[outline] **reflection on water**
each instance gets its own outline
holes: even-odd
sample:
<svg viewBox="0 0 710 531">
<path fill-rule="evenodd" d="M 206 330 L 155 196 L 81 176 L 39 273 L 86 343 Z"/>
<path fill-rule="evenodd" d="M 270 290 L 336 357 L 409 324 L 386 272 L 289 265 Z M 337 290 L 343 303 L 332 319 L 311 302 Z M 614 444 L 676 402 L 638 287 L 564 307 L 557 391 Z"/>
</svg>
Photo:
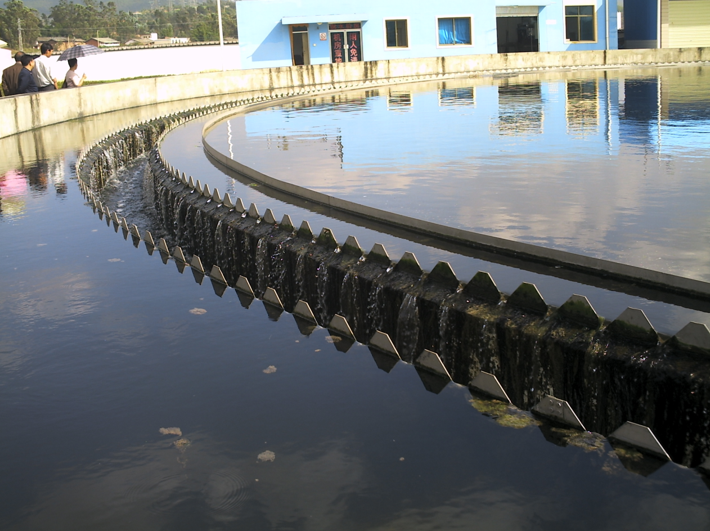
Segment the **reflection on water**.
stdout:
<svg viewBox="0 0 710 531">
<path fill-rule="evenodd" d="M 45 146 L 4 163 L 0 181 L 2 258 L 0 273 L 0 421 L 3 453 L 0 462 L 0 529 L 142 530 L 171 529 L 427 530 L 440 528 L 533 529 L 707 529 L 710 524 L 710 479 L 670 462 L 647 476 L 635 472 L 606 441 L 591 437 L 582 441 L 553 434 L 553 429 L 499 415 L 500 406 L 472 400 L 466 389 L 450 384 L 437 396 L 427 391 L 413 366 L 398 362 L 380 370 L 370 351 L 358 343 L 343 354 L 323 328 L 302 335 L 290 314 L 272 321 L 259 303 L 245 310 L 233 289 L 217 298 L 208 282 L 198 284 L 188 270 L 182 273 L 127 241 L 86 207 L 72 174 L 76 151 L 100 128 L 91 123 L 71 130 L 74 145 L 54 129 L 12 139 L 13 145 Z M 110 184 L 107 198 L 133 217 L 146 210 L 134 172 Z M 319 141 L 322 151 L 340 164 L 350 161 L 349 144 Z M 464 109 L 480 108 L 481 100 L 468 98 L 463 90 Z M 413 91 L 413 111 L 393 114 L 417 115 L 417 93 Z M 364 108 L 355 106 L 349 112 L 354 117 Z"/>
<path fill-rule="evenodd" d="M 475 104 L 474 95 L 474 89 L 471 87 L 456 87 L 454 88 L 442 88 L 439 92 L 439 105 L 443 107 L 449 106 L 453 107 L 462 106 L 472 106 Z"/>
<path fill-rule="evenodd" d="M 28 184 L 27 176 L 20 172 L 12 170 L 5 173 L 0 179 L 0 213 L 9 216 L 18 216 L 25 210 L 25 196 L 27 192 Z"/>
<path fill-rule="evenodd" d="M 544 105 L 540 83 L 530 84 L 501 83 L 498 88 L 499 107 L 498 112 L 498 120 L 491 123 L 491 134 L 500 135 L 516 135 L 523 136 L 543 133 Z"/>
<path fill-rule="evenodd" d="M 0 178 L 0 216 L 6 216 L 10 218 L 22 215 L 26 207 L 26 197 L 30 192 L 42 194 L 47 192 L 51 185 L 57 195 L 65 195 L 67 191 L 64 172 L 64 157 L 60 155 L 57 159 L 40 161 L 19 169 L 6 171 Z"/>
<path fill-rule="evenodd" d="M 229 119 L 233 158 L 264 173 L 335 196 L 430 221 L 703 280 L 710 280 L 710 220 L 705 199 L 710 195 L 707 169 L 710 165 L 710 96 L 706 89 L 710 67 L 531 75 L 497 79 L 473 79 L 418 84 L 342 95 L 332 100 L 297 102 Z M 225 125 L 211 133 L 210 141 L 226 150 Z"/>
<path fill-rule="evenodd" d="M 583 139 L 587 135 L 594 135 L 598 133 L 600 124 L 599 96 L 597 80 L 585 80 L 581 81 L 573 80 L 566 81 L 566 112 L 567 132 L 570 137 L 578 137 Z"/>
</svg>

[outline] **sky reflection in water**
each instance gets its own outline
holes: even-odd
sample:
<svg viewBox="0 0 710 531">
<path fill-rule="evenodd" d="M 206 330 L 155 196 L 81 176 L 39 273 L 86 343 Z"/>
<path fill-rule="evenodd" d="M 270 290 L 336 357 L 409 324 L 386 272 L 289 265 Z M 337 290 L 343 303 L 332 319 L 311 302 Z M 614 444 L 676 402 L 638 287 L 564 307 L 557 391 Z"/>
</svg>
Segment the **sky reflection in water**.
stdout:
<svg viewBox="0 0 710 531">
<path fill-rule="evenodd" d="M 510 79 L 461 80 L 416 84 L 334 96 L 331 101 L 307 100 L 229 119 L 229 136 L 226 123 L 211 133 L 210 141 L 238 161 L 265 173 L 321 192 L 382 209 L 474 231 L 710 281 L 710 219 L 707 206 L 710 184 L 706 177 L 710 163 L 710 95 L 706 90 L 710 67 L 691 69 L 670 68 L 649 72 L 617 71 L 545 76 L 520 76 Z"/>
</svg>

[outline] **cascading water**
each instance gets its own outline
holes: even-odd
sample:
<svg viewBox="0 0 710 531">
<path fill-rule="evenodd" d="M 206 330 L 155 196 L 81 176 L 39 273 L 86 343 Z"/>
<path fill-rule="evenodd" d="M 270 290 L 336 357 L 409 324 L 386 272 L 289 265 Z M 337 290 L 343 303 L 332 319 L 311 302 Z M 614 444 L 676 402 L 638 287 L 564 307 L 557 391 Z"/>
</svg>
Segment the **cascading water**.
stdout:
<svg viewBox="0 0 710 531">
<path fill-rule="evenodd" d="M 251 243 L 251 239 L 248 233 L 244 232 L 240 232 L 240 243 L 239 247 L 241 251 L 238 256 L 239 270 L 243 273 L 240 273 L 248 278 L 254 279 L 254 277 L 251 273 L 255 261 L 252 260 Z M 253 287 L 258 288 L 258 285 Z"/>
<path fill-rule="evenodd" d="M 191 253 L 199 255 L 205 268 L 209 271 L 212 265 L 216 265 L 214 235 L 215 233 L 213 225 L 214 222 L 213 217 L 199 210 L 196 216 L 196 227 L 195 227 L 197 238 Z"/>
<path fill-rule="evenodd" d="M 449 322 L 453 317 L 453 313 L 450 306 L 445 301 L 439 306 L 438 313 L 438 325 L 439 339 L 437 352 L 445 365 L 451 367 L 452 356 L 451 353 L 458 351 L 458 339 L 455 334 L 450 333 L 454 330 L 453 323 Z"/>
<path fill-rule="evenodd" d="M 190 244 L 194 241 L 195 233 L 195 225 L 196 210 L 198 210 L 186 201 L 183 206 L 184 210 L 179 214 L 183 220 L 182 226 L 183 231 L 176 235 L 177 244 L 185 249 L 189 249 Z"/>
<path fill-rule="evenodd" d="M 483 365 L 485 359 L 486 371 L 493 374 L 497 374 L 500 370 L 501 363 L 496 346 L 496 342 L 495 325 L 485 320 L 481 320 L 480 331 L 474 339 L 477 344 L 475 360 L 478 367 L 473 368 L 477 371 Z"/>
<path fill-rule="evenodd" d="M 185 232 L 185 215 L 187 211 L 187 205 L 184 198 L 178 196 L 174 196 L 168 205 L 172 205 L 170 218 L 167 218 L 166 228 L 170 228 L 170 234 L 174 239 L 179 241 Z"/>
<path fill-rule="evenodd" d="M 257 284 L 259 292 L 262 293 L 267 289 L 267 283 L 266 281 L 268 273 L 267 244 L 267 238 L 260 238 L 257 243 L 255 254 L 255 264 L 257 279 Z"/>
<path fill-rule="evenodd" d="M 231 279 L 231 271 L 226 267 L 227 261 L 227 248 L 224 228 L 222 218 L 217 222 L 213 237 L 214 241 L 215 264 L 221 266 L 224 275 L 229 274 Z M 227 278 L 228 282 L 231 280 Z"/>
<path fill-rule="evenodd" d="M 327 324 L 329 320 L 328 309 L 328 294 L 329 272 L 329 268 L 325 262 L 321 262 L 316 270 L 317 274 L 316 282 L 317 290 L 317 304 L 314 310 L 318 319 L 321 323 Z"/>
<path fill-rule="evenodd" d="M 383 284 L 376 282 L 374 282 L 373 287 L 368 294 L 367 305 L 367 312 L 369 328 L 366 333 L 368 338 L 377 330 L 381 330 L 383 326 L 383 319 L 381 309 L 383 306 Z"/>
<path fill-rule="evenodd" d="M 416 351 L 419 335 L 419 322 L 418 299 L 416 295 L 408 293 L 404 298 L 399 310 L 397 321 L 396 346 L 402 358 L 407 361 L 412 362 L 418 353 Z"/>
<path fill-rule="evenodd" d="M 269 277 L 270 285 L 276 289 L 278 293 L 282 294 L 282 302 L 289 307 L 292 307 L 293 303 L 291 299 L 292 288 L 287 279 L 288 271 L 286 256 L 286 246 L 294 239 L 290 236 L 277 244 L 271 255 L 269 273 Z"/>
<path fill-rule="evenodd" d="M 305 253 L 298 253 L 296 261 L 295 273 L 294 278 L 296 284 L 295 288 L 296 298 L 300 300 L 305 299 Z"/>
<path fill-rule="evenodd" d="M 346 318 L 357 337 L 362 325 L 359 318 L 359 308 L 361 308 L 360 293 L 357 282 L 357 277 L 349 270 L 345 275 L 341 284 L 340 295 L 340 308 L 342 313 Z"/>
</svg>

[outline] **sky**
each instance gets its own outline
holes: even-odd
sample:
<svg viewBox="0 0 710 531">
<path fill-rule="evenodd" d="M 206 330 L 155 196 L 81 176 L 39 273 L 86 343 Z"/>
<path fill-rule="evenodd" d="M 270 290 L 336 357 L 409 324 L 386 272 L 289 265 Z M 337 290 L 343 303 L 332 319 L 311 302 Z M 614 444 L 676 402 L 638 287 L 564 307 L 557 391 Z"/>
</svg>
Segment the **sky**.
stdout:
<svg viewBox="0 0 710 531">
<path fill-rule="evenodd" d="M 151 0 L 113 0 L 119 11 L 139 11 L 151 8 Z M 49 14 L 51 7 L 57 4 L 59 0 L 23 0 L 23 3 L 28 7 L 36 9 L 41 13 Z M 188 2 L 187 0 L 173 0 L 173 5 L 178 6 Z M 156 0 L 156 5 L 166 5 L 169 0 Z M 623 6 L 623 0 L 616 0 L 619 7 Z M 79 4 L 82 0 L 72 0 Z M 107 2 L 109 0 L 103 0 Z"/>
<path fill-rule="evenodd" d="M 151 0 L 112 0 L 115 2 L 118 11 L 139 11 L 151 8 Z M 38 10 L 40 13 L 49 14 L 51 8 L 59 2 L 59 0 L 23 0 L 24 6 Z M 156 5 L 162 5 L 167 4 L 167 0 L 157 0 Z M 174 0 L 174 6 L 182 5 L 180 0 Z M 82 3 L 81 0 L 72 0 L 76 3 Z M 107 2 L 110 0 L 105 0 L 103 1 Z"/>
</svg>

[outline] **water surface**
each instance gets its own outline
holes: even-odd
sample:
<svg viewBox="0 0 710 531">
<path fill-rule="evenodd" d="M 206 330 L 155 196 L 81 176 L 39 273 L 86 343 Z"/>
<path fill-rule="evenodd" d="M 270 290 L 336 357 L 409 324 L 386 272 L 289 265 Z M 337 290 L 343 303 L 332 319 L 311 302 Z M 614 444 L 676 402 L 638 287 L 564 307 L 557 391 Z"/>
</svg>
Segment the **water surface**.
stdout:
<svg viewBox="0 0 710 531">
<path fill-rule="evenodd" d="M 710 281 L 710 212 L 708 208 L 710 157 L 710 94 L 707 90 L 710 67 L 679 67 L 640 71 L 629 70 L 529 75 L 413 84 L 296 102 L 231 118 L 210 134 L 210 142 L 239 162 L 280 179 L 361 204 L 450 226 L 702 280 Z"/>
<path fill-rule="evenodd" d="M 0 275 L 0 421 L 3 453 L 0 465 L 0 530 L 220 529 L 277 530 L 468 529 L 477 525 L 488 529 L 707 529 L 710 524 L 709 478 L 672 463 L 640 474 L 632 459 L 621 460 L 608 442 L 592 435 L 566 441 L 549 427 L 532 425 L 525 414 L 493 419 L 487 404 L 473 401 L 467 389 L 450 384 L 438 396 L 426 390 L 413 366 L 399 362 L 388 372 L 380 370 L 368 349 L 356 344 L 344 353 L 325 329 L 304 337 L 289 314 L 273 321 L 258 300 L 245 309 L 233 289 L 218 298 L 207 280 L 198 285 L 189 269 L 183 272 L 140 244 L 138 248 L 93 213 L 79 193 L 73 166 L 80 145 L 102 135 L 101 125 L 94 121 L 53 127 L 6 142 L 27 147 L 15 159 L 4 159 L 0 171 Z M 109 185 L 104 198 L 145 228 L 152 228 L 150 205 L 144 203 L 140 164 Z"/>
</svg>

